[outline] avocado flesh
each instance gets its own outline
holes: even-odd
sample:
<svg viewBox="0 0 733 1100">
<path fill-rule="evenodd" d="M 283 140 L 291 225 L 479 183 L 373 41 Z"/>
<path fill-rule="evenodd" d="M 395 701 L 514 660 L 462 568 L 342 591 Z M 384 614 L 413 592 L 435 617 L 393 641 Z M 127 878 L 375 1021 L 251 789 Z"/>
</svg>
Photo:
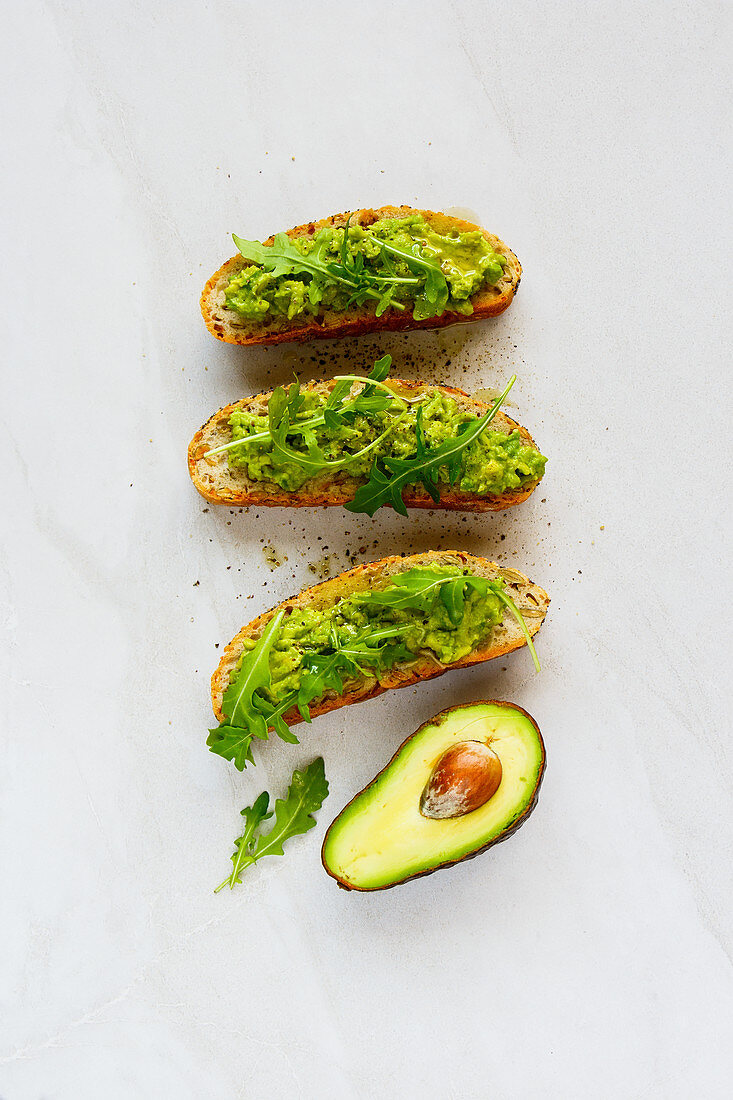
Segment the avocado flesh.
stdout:
<svg viewBox="0 0 733 1100">
<path fill-rule="evenodd" d="M 508 835 L 521 825 L 534 806 L 545 763 L 544 745 L 537 724 L 520 708 L 508 703 L 482 702 L 452 708 L 431 719 L 406 740 L 377 778 L 353 799 L 330 826 L 323 845 L 323 867 L 347 889 L 370 890 L 388 887 L 474 855 Z M 450 746 L 466 740 L 481 741 L 490 745 L 502 763 L 502 779 L 497 791 L 483 806 L 458 818 L 428 819 L 420 813 L 420 798 L 437 762 Z"/>
</svg>

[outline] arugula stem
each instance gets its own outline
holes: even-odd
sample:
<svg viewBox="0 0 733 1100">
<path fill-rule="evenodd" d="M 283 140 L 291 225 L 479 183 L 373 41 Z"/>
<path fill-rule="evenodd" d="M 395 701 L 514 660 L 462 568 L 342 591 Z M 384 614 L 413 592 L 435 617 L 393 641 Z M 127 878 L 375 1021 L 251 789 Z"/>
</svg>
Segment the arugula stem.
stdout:
<svg viewBox="0 0 733 1100">
<path fill-rule="evenodd" d="M 425 399 L 424 393 L 415 398 L 401 397 L 383 383 L 363 376 L 351 375 L 344 376 L 334 376 L 334 381 L 343 381 L 362 382 L 366 385 L 371 385 L 384 391 L 388 394 L 398 403 L 403 405 L 414 404 Z M 240 445 L 248 445 L 260 442 L 265 442 L 272 439 L 270 431 L 266 430 L 231 441 L 204 452 L 204 458 L 229 450 Z M 295 432 L 302 432 L 309 429 L 325 425 L 325 418 L 322 414 L 308 420 L 292 423 L 288 428 L 288 434 Z M 351 458 L 358 457 L 352 454 Z"/>
<path fill-rule="evenodd" d="M 534 644 L 532 636 L 522 615 L 514 600 L 501 590 L 497 590 L 497 594 L 513 615 L 521 629 L 531 654 L 536 671 L 539 672 L 541 668 L 539 660 Z"/>
<path fill-rule="evenodd" d="M 387 277 L 371 276 L 370 277 L 375 283 L 396 284 L 404 284 L 415 285 L 420 284 L 421 280 L 418 278 L 414 278 L 394 276 Z"/>
<path fill-rule="evenodd" d="M 377 237 L 370 235 L 373 240 L 384 250 L 394 255 L 398 256 L 427 270 L 431 270 L 440 269 L 438 264 L 433 262 L 428 261 L 412 253 L 408 253 L 391 245 Z M 417 245 L 420 242 L 416 241 Z"/>
<path fill-rule="evenodd" d="M 411 404 L 424 400 L 425 395 L 424 393 L 414 398 L 409 398 L 398 395 L 389 386 L 382 382 L 355 375 L 347 375 L 343 376 L 334 376 L 334 381 L 344 381 L 361 382 L 382 389 L 396 400 L 396 401 Z"/>
<path fill-rule="evenodd" d="M 333 268 L 339 266 L 349 271 L 345 264 L 330 263 L 327 267 L 312 263 L 308 263 L 308 257 L 304 256 L 301 262 L 301 266 L 312 275 L 329 278 L 332 283 L 341 284 L 351 289 L 364 294 L 373 299 L 381 299 L 382 295 L 376 290 L 353 278 L 349 278 L 346 274 L 338 273 Z"/>
<path fill-rule="evenodd" d="M 237 884 L 236 879 L 237 875 L 243 870 L 257 861 L 254 856 L 249 856 L 238 863 L 229 876 L 222 881 L 214 890 L 215 894 L 221 891 L 227 884 L 233 890 L 235 885 Z"/>
<path fill-rule="evenodd" d="M 214 455 L 243 444 L 249 444 L 266 440 L 271 439 L 270 431 L 265 431 L 259 433 L 232 440 L 227 443 L 211 449 L 205 452 L 203 457 L 207 457 Z"/>
<path fill-rule="evenodd" d="M 333 469 L 347 465 L 351 461 L 360 457 L 370 451 L 385 439 L 406 416 L 406 411 L 393 420 L 393 422 L 374 440 L 359 451 L 353 454 L 349 454 L 341 460 L 336 460 L 332 463 L 329 463 L 329 467 Z"/>
<path fill-rule="evenodd" d="M 341 459 L 318 461 L 309 460 L 308 456 L 298 452 L 291 451 L 292 456 L 289 460 L 307 469 L 309 465 L 317 474 L 326 471 L 336 471 L 343 468 L 350 462 L 363 456 L 381 443 L 405 417 L 406 412 L 394 419 L 387 429 L 370 443 L 355 453 L 348 453 Z M 278 449 L 289 458 L 287 448 L 280 445 Z"/>
<path fill-rule="evenodd" d="M 255 442 L 266 441 L 272 439 L 269 429 L 262 432 L 240 438 L 229 442 L 216 448 L 211 449 L 204 453 L 204 457 L 225 451 L 241 444 L 249 444 Z M 307 430 L 312 427 L 324 426 L 325 422 L 324 416 L 319 416 L 307 421 L 296 422 L 289 426 L 288 433 Z"/>
<path fill-rule="evenodd" d="M 434 465 L 442 466 L 447 465 L 453 455 L 461 452 L 472 442 L 483 434 L 495 416 L 516 381 L 516 375 L 513 375 L 502 393 L 495 401 L 489 411 L 476 421 L 475 425 L 461 438 L 456 437 L 452 446 L 442 444 L 438 460 L 429 451 L 423 461 L 416 460 L 415 469 L 419 470 L 421 466 L 426 469 Z"/>
<path fill-rule="evenodd" d="M 453 575 L 439 578 L 425 587 L 421 590 L 421 596 L 440 586 L 456 579 Z M 410 598 L 410 594 L 405 591 L 405 600 L 409 602 Z M 399 607 L 399 603 L 392 606 Z"/>
</svg>

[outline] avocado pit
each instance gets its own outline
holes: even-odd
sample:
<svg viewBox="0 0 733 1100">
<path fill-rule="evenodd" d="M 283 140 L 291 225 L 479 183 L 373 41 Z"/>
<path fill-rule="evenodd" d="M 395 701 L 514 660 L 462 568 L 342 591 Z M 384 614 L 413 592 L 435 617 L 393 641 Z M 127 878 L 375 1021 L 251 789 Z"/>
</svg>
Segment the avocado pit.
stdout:
<svg viewBox="0 0 733 1100">
<path fill-rule="evenodd" d="M 420 801 L 420 812 L 423 817 L 434 819 L 450 819 L 470 813 L 486 804 L 499 788 L 502 777 L 502 764 L 496 753 L 483 742 L 468 740 L 453 745 L 443 753 L 437 762 L 422 793 Z"/>
</svg>

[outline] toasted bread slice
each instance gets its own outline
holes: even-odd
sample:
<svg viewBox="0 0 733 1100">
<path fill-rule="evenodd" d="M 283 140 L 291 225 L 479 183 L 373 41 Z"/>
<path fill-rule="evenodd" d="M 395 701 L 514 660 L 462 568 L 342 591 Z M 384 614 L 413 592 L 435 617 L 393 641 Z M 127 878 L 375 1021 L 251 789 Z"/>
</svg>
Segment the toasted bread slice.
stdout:
<svg viewBox="0 0 733 1100">
<path fill-rule="evenodd" d="M 452 565 L 469 569 L 473 575 L 490 579 L 503 578 L 507 592 L 525 616 L 529 632 L 533 636 L 542 625 L 550 602 L 547 593 L 521 573 L 468 553 L 447 550 L 427 552 L 406 557 L 393 556 L 359 566 L 326 581 L 303 590 L 300 594 L 263 613 L 243 628 L 226 647 L 218 667 L 212 676 L 211 689 L 213 710 L 219 722 L 223 720 L 222 697 L 241 658 L 245 638 L 257 639 L 270 619 L 283 607 L 287 612 L 305 607 L 324 608 L 351 594 L 384 586 L 390 577 L 413 568 Z M 446 666 L 426 652 L 408 663 L 398 664 L 378 675 L 353 679 L 345 684 L 344 693 L 329 692 L 310 706 L 312 718 L 376 696 L 390 689 L 404 687 L 436 677 L 455 668 L 463 668 L 492 659 L 526 645 L 524 636 L 518 624 L 507 610 L 503 622 L 494 628 L 489 640 L 458 661 Z M 284 716 L 289 726 L 302 721 L 299 711 L 295 707 Z"/>
<path fill-rule="evenodd" d="M 403 217 L 417 212 L 439 233 L 444 235 L 452 229 L 461 232 L 480 231 L 495 251 L 504 255 L 508 261 L 502 277 L 496 285 L 484 287 L 472 297 L 473 313 L 468 315 L 446 310 L 441 316 L 415 321 L 409 307 L 402 311 L 388 309 L 378 318 L 372 305 L 357 306 L 341 312 L 327 310 L 317 316 L 301 315 L 291 320 L 282 317 L 256 322 L 250 321 L 225 306 L 225 290 L 231 278 L 250 263 L 240 255 L 231 258 L 208 280 L 201 298 L 201 308 L 204 320 L 210 332 L 224 342 L 240 345 L 262 345 L 327 338 L 339 338 L 373 332 L 439 328 L 458 323 L 477 321 L 500 314 L 508 307 L 519 285 L 522 269 L 516 255 L 497 237 L 473 223 L 441 213 L 403 206 L 346 212 L 288 230 L 288 237 L 313 236 L 320 228 L 344 226 L 349 217 L 352 225 L 368 226 L 379 219 Z M 271 245 L 275 237 L 270 237 L 264 244 Z"/>
<path fill-rule="evenodd" d="M 206 457 L 206 452 L 230 441 L 231 437 L 228 421 L 233 411 L 241 409 L 266 416 L 271 392 L 266 392 L 227 406 L 212 416 L 195 435 L 188 448 L 188 461 L 190 476 L 198 492 L 212 503 L 233 506 L 268 506 L 307 507 L 343 505 L 351 501 L 362 481 L 337 472 L 309 479 L 298 491 L 287 491 L 273 482 L 251 481 L 243 468 L 230 468 L 226 451 Z M 527 499 L 539 483 L 535 481 L 497 496 L 467 493 L 448 485 L 442 486 L 440 503 L 436 504 L 423 486 L 407 486 L 402 495 L 406 507 L 478 512 L 505 510 Z M 462 409 L 478 418 L 488 411 L 489 405 L 456 388 L 390 378 L 389 383 L 396 393 L 414 396 L 424 391 L 440 390 L 457 402 Z M 491 422 L 490 429 L 508 433 L 518 428 L 523 444 L 538 449 L 526 429 L 499 411 Z M 304 389 L 326 394 L 336 385 L 333 381 L 310 382 Z"/>
</svg>

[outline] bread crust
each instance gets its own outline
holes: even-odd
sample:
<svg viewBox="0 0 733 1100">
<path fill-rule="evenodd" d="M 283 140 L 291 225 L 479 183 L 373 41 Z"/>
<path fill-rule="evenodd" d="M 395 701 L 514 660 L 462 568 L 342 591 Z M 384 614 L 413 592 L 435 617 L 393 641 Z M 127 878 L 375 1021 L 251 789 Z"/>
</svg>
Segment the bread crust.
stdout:
<svg viewBox="0 0 733 1100">
<path fill-rule="evenodd" d="M 456 565 L 461 568 L 469 568 L 474 575 L 493 579 L 500 577 L 504 580 L 506 589 L 526 616 L 527 626 L 532 637 L 538 631 L 546 615 L 550 601 L 547 593 L 519 572 L 462 551 L 432 551 L 404 557 L 392 556 L 358 566 L 335 577 L 303 590 L 296 596 L 263 613 L 242 628 L 226 647 L 211 680 L 212 706 L 218 722 L 223 721 L 222 698 L 242 654 L 244 639 L 259 637 L 269 621 L 282 608 L 288 613 L 309 607 L 321 608 L 331 606 L 339 599 L 359 591 L 373 589 L 396 574 L 417 567 Z M 467 667 L 490 660 L 527 644 L 517 623 L 505 615 L 503 623 L 495 627 L 488 641 L 457 662 L 445 666 L 429 655 L 419 656 L 414 661 L 397 665 L 378 676 L 356 679 L 347 683 L 342 693 L 329 692 L 309 708 L 312 718 L 375 697 L 389 690 L 404 687 L 439 676 L 450 670 Z M 303 719 L 295 706 L 283 716 L 288 725 L 295 725 Z"/>
<path fill-rule="evenodd" d="M 351 501 L 363 481 L 343 475 L 329 475 L 311 479 L 297 491 L 289 492 L 272 482 L 251 482 L 242 468 L 229 469 L 226 451 L 207 458 L 205 452 L 230 440 L 228 421 L 233 411 L 240 409 L 261 413 L 265 411 L 272 392 L 265 392 L 228 405 L 210 417 L 195 435 L 188 448 L 188 469 L 195 488 L 208 502 L 231 506 L 310 507 L 343 505 Z M 410 508 L 480 512 L 505 510 L 527 499 L 540 482 L 536 481 L 499 495 L 469 493 L 448 485 L 441 487 L 440 503 L 436 503 L 423 486 L 407 486 L 402 494 L 405 505 Z M 489 405 L 454 387 L 390 378 L 390 382 L 396 392 L 414 396 L 424 391 L 438 390 L 454 399 L 466 412 L 479 418 L 489 409 Z M 491 424 L 491 428 L 504 432 L 519 430 L 523 444 L 539 449 L 526 429 L 499 410 Z M 335 382 L 310 382 L 304 389 L 324 393 L 330 392 Z"/>
<path fill-rule="evenodd" d="M 362 335 L 366 333 L 437 328 L 482 320 L 500 314 L 509 306 L 520 283 L 522 269 L 518 258 L 499 238 L 473 223 L 438 212 L 403 206 L 386 206 L 378 209 L 367 208 L 339 214 L 295 227 L 286 233 L 291 238 L 315 234 L 319 229 L 344 226 L 350 217 L 352 224 L 367 226 L 380 219 L 419 214 L 438 232 L 443 234 L 452 229 L 462 232 L 480 231 L 494 249 L 505 255 L 508 261 L 502 277 L 495 286 L 485 287 L 471 298 L 474 310 L 470 316 L 446 310 L 441 316 L 420 320 L 414 319 L 410 310 L 387 309 L 379 318 L 368 305 L 344 312 L 326 311 L 319 317 L 276 318 L 265 322 L 250 322 L 224 305 L 224 291 L 232 276 L 250 263 L 240 255 L 230 258 L 206 283 L 200 301 L 204 322 L 213 336 L 227 343 L 244 346 L 273 344 Z M 275 241 L 272 235 L 264 244 L 270 245 Z"/>
</svg>

